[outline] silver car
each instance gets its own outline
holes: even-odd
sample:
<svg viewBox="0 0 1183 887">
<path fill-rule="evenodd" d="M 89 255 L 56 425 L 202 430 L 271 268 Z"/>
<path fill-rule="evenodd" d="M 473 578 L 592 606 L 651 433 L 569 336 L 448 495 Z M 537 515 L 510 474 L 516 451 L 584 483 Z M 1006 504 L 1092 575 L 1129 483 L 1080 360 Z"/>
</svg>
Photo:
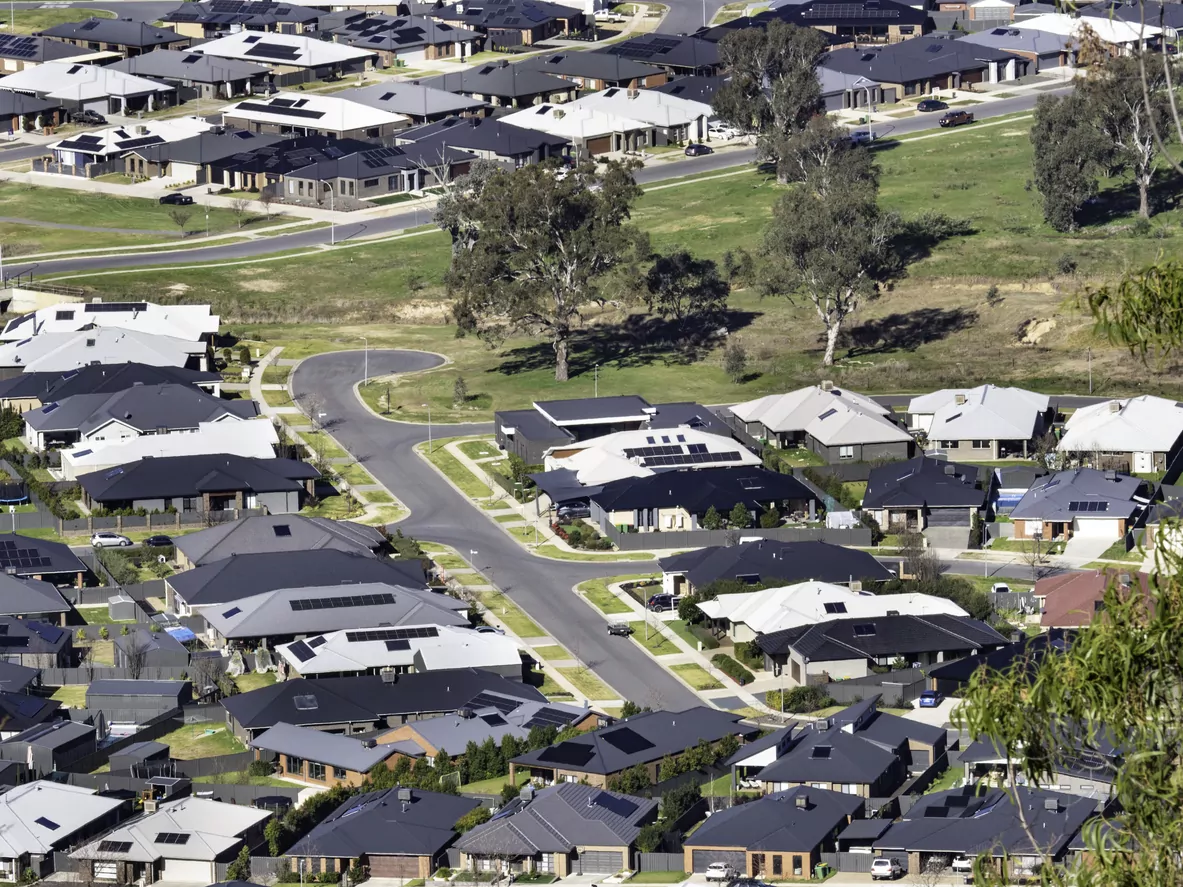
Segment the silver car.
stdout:
<svg viewBox="0 0 1183 887">
<path fill-rule="evenodd" d="M 111 532 L 97 532 L 91 536 L 91 543 L 94 548 L 117 547 L 127 547 L 134 544 L 131 539 L 123 535 Z"/>
</svg>

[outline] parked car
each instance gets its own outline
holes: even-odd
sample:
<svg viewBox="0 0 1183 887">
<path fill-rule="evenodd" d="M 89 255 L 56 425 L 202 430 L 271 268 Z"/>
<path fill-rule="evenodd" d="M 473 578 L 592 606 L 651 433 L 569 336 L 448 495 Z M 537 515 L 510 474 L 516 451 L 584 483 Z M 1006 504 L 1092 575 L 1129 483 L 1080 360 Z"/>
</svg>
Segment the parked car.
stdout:
<svg viewBox="0 0 1183 887">
<path fill-rule="evenodd" d="M 1000 583 L 994 583 L 991 588 L 991 593 L 999 594 L 1000 593 L 1010 593 L 1011 589 L 1007 583 L 998 582 Z"/>
<path fill-rule="evenodd" d="M 951 865 L 953 871 L 959 873 L 972 873 L 973 870 L 974 858 L 962 855 L 954 858 Z"/>
<path fill-rule="evenodd" d="M 932 112 L 948 109 L 948 104 L 942 101 L 935 99 L 926 99 L 919 102 L 916 109 L 921 112 Z"/>
<path fill-rule="evenodd" d="M 940 127 L 949 127 L 964 124 L 970 124 L 974 122 L 974 115 L 970 112 L 959 110 L 948 112 L 940 118 L 939 123 Z"/>
<path fill-rule="evenodd" d="M 610 623 L 608 626 L 608 632 L 610 635 L 627 637 L 633 633 L 633 628 L 626 623 Z"/>
<path fill-rule="evenodd" d="M 870 872 L 872 880 L 894 880 L 900 877 L 904 874 L 903 868 L 896 858 L 879 857 L 872 861 Z"/>
<path fill-rule="evenodd" d="M 173 545 L 172 538 L 164 534 L 158 534 L 148 537 L 143 544 L 146 547 L 168 547 Z"/>
<path fill-rule="evenodd" d="M 556 512 L 556 514 L 560 521 L 566 521 L 589 518 L 591 514 L 590 509 L 590 505 L 585 503 L 572 503 L 559 506 Z"/>
<path fill-rule="evenodd" d="M 179 206 L 192 205 L 194 201 L 193 197 L 177 192 L 171 192 L 159 198 L 159 204 L 177 205 Z"/>
<path fill-rule="evenodd" d="M 675 609 L 679 604 L 681 600 L 681 596 L 660 592 L 651 596 L 647 602 L 647 606 L 650 610 L 661 611 L 665 611 Z"/>
<path fill-rule="evenodd" d="M 71 123 L 86 125 L 104 125 L 108 122 L 105 117 L 95 111 L 87 109 L 74 112 L 71 113 L 69 119 Z"/>
<path fill-rule="evenodd" d="M 738 877 L 738 873 L 734 867 L 728 863 L 720 862 L 713 862 L 708 865 L 705 874 L 705 879 L 708 881 L 730 882 L 734 880 Z"/>
<path fill-rule="evenodd" d="M 925 707 L 934 708 L 939 706 L 945 697 L 939 691 L 927 690 L 921 693 L 918 702 L 918 707 L 924 708 Z"/>
<path fill-rule="evenodd" d="M 719 123 L 713 123 L 708 125 L 708 133 L 710 138 L 727 141 L 739 138 L 742 134 L 737 128 Z"/>
<path fill-rule="evenodd" d="M 98 532 L 92 535 L 91 542 L 92 546 L 97 548 L 114 547 L 127 547 L 133 544 L 131 539 L 123 535 L 111 532 Z"/>
<path fill-rule="evenodd" d="M 698 143 L 692 143 L 686 147 L 684 156 L 693 157 L 709 155 L 713 153 L 713 148 L 707 145 Z"/>
<path fill-rule="evenodd" d="M 479 625 L 474 627 L 474 630 L 479 633 L 490 634 L 497 634 L 504 635 L 505 633 L 504 629 L 489 625 Z"/>
<path fill-rule="evenodd" d="M 869 130 L 854 130 L 850 132 L 850 140 L 853 145 L 862 145 L 869 144 L 875 140 L 875 135 L 873 131 Z"/>
</svg>

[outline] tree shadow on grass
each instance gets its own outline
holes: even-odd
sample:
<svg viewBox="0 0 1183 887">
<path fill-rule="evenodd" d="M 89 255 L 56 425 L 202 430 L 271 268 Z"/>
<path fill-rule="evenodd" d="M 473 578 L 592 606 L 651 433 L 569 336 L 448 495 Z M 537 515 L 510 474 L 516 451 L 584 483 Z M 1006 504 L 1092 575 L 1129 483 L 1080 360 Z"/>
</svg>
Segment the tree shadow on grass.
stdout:
<svg viewBox="0 0 1183 887">
<path fill-rule="evenodd" d="M 923 345 L 938 341 L 973 326 L 979 318 L 978 312 L 972 309 L 958 308 L 953 309 L 923 308 L 907 313 L 897 313 L 864 322 L 850 329 L 844 343 L 848 348 L 848 355 L 852 357 L 886 353 L 898 350 L 913 351 Z"/>
<path fill-rule="evenodd" d="M 569 361 L 571 378 L 590 372 L 597 365 L 610 365 L 619 369 L 644 367 L 656 364 L 673 366 L 693 364 L 720 342 L 717 332 L 723 329 L 732 334 L 751 325 L 762 313 L 729 310 L 710 322 L 681 325 L 675 321 L 652 316 L 632 315 L 620 323 L 580 330 L 572 334 Z M 550 341 L 542 341 L 508 351 L 498 365 L 486 372 L 515 375 L 526 372 L 553 369 L 555 357 Z"/>
<path fill-rule="evenodd" d="M 1079 220 L 1082 228 L 1101 226 L 1120 221 L 1132 223 L 1136 220 L 1139 207 L 1139 197 L 1136 182 L 1126 181 L 1102 191 L 1081 209 Z M 1181 193 L 1178 180 L 1174 177 L 1162 176 L 1155 180 L 1150 189 L 1149 198 L 1152 213 L 1157 214 L 1173 209 L 1179 204 Z"/>
</svg>

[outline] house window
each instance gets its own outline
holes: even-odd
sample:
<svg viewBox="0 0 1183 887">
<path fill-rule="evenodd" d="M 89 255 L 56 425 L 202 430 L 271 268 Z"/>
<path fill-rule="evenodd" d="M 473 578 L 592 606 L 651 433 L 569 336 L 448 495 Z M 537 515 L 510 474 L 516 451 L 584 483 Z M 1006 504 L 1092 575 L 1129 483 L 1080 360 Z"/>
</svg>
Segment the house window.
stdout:
<svg viewBox="0 0 1183 887">
<path fill-rule="evenodd" d="M 290 774 L 301 774 L 303 770 L 304 760 L 294 756 L 289 755 L 285 757 L 285 771 Z"/>
<path fill-rule="evenodd" d="M 904 85 L 904 94 L 909 96 L 917 94 L 918 90 L 917 84 L 913 83 L 909 83 Z"/>
<path fill-rule="evenodd" d="M 902 35 L 910 35 L 914 34 L 914 26 L 899 26 L 899 33 Z"/>
<path fill-rule="evenodd" d="M 854 446 L 841 446 L 839 454 L 840 459 L 854 459 Z"/>
<path fill-rule="evenodd" d="M 188 513 L 196 511 L 196 497 L 187 497 L 182 499 L 182 511 Z"/>
<path fill-rule="evenodd" d="M 370 138 L 375 138 L 379 137 L 379 128 L 375 127 L 366 129 L 366 136 Z"/>
<path fill-rule="evenodd" d="M 792 858 L 792 874 L 795 876 L 801 876 L 803 873 L 803 869 L 802 865 L 803 857 L 799 855 L 794 855 Z"/>
<path fill-rule="evenodd" d="M 387 191 L 393 192 L 393 191 L 397 190 L 397 176 L 389 176 L 387 183 Z"/>
<path fill-rule="evenodd" d="M 337 779 L 342 780 L 347 778 L 347 772 L 344 768 L 338 767 L 333 767 L 333 776 Z"/>
<path fill-rule="evenodd" d="M 799 663 L 794 660 L 791 663 L 791 675 L 794 682 L 799 683 L 801 682 L 801 672 Z"/>
<path fill-rule="evenodd" d="M 945 440 L 940 442 L 940 447 L 947 449 L 954 449 L 958 448 L 958 442 L 954 440 Z"/>
<path fill-rule="evenodd" d="M 541 872 L 554 873 L 554 857 L 553 853 L 541 853 L 536 859 L 536 869 Z"/>
<path fill-rule="evenodd" d="M 783 873 L 783 857 L 778 854 L 772 856 L 772 871 L 774 876 L 781 876 Z"/>
<path fill-rule="evenodd" d="M 972 443 L 973 448 L 978 449 L 985 449 L 990 448 L 990 441 L 986 440 L 973 440 Z"/>
<path fill-rule="evenodd" d="M 308 767 L 308 778 L 315 780 L 324 780 L 325 776 L 325 768 L 322 763 L 314 762 L 309 762 Z"/>
<path fill-rule="evenodd" d="M 378 186 L 379 180 L 375 178 L 376 179 L 365 180 L 363 183 L 363 187 L 367 188 L 376 187 Z"/>
</svg>

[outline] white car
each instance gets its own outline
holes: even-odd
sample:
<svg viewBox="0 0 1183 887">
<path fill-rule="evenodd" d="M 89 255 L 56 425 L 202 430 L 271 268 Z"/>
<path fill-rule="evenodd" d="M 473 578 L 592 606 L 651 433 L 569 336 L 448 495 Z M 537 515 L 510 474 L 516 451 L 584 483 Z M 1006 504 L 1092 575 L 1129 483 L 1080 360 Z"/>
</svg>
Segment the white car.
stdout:
<svg viewBox="0 0 1183 887">
<path fill-rule="evenodd" d="M 720 862 L 709 863 L 705 873 L 705 879 L 709 882 L 713 881 L 724 882 L 730 882 L 734 880 L 738 877 L 738 873 L 734 867 L 728 863 Z"/>
<path fill-rule="evenodd" d="M 708 126 L 708 135 L 713 140 L 717 140 L 728 141 L 739 138 L 741 134 L 739 130 L 733 127 L 717 123 L 713 123 Z"/>
<path fill-rule="evenodd" d="M 132 540 L 123 535 L 111 532 L 98 532 L 92 535 L 91 542 L 92 546 L 96 548 L 115 547 L 127 547 L 133 545 Z"/>
<path fill-rule="evenodd" d="M 952 860 L 951 868 L 955 872 L 965 874 L 973 873 L 974 858 L 967 856 L 958 856 Z"/>
<path fill-rule="evenodd" d="M 902 867 L 896 858 L 880 857 L 873 860 L 870 871 L 872 880 L 894 880 L 902 876 L 904 872 Z"/>
</svg>

